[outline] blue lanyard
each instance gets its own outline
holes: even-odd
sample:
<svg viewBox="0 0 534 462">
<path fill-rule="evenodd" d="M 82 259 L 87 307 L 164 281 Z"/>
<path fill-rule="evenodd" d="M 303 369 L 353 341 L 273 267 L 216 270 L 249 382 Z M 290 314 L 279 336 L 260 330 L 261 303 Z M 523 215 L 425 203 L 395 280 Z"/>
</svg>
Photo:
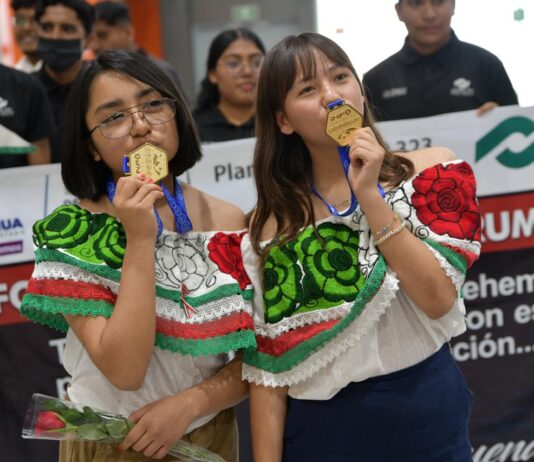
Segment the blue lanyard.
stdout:
<svg viewBox="0 0 534 462">
<path fill-rule="evenodd" d="M 351 215 L 356 209 L 358 205 L 358 201 L 350 187 L 351 195 L 351 201 L 350 206 L 346 211 L 341 213 L 318 192 L 313 182 L 311 174 L 311 167 L 308 171 L 308 180 L 311 191 L 325 204 L 332 215 L 343 217 Z M 349 156 L 350 146 L 338 146 L 338 155 L 343 168 L 344 173 L 348 182 L 348 172 L 350 164 L 350 158 Z M 332 109 L 335 107 L 344 104 L 343 100 L 339 99 L 328 104 L 328 109 Z M 378 189 L 382 197 L 384 197 L 385 193 L 381 185 L 378 183 Z"/>
<path fill-rule="evenodd" d="M 161 187 L 173 214 L 174 215 L 177 231 L 181 234 L 192 230 L 192 223 L 187 213 L 183 191 L 179 182 L 174 178 L 174 183 L 175 195 L 173 196 L 167 188 L 161 183 Z M 115 183 L 110 179 L 107 184 L 107 195 L 111 203 L 115 195 L 116 189 Z M 163 224 L 155 206 L 154 210 L 158 226 L 158 239 L 161 234 L 163 229 Z"/>
</svg>

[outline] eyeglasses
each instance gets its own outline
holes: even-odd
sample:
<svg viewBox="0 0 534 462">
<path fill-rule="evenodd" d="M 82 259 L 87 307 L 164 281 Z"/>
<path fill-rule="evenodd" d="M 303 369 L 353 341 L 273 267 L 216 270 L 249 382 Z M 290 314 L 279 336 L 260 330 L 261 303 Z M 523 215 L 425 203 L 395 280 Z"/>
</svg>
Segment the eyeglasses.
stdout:
<svg viewBox="0 0 534 462">
<path fill-rule="evenodd" d="M 32 16 L 15 15 L 13 18 L 13 22 L 15 26 L 19 27 L 23 27 L 27 24 L 31 26 L 37 25 L 37 22 L 33 16 Z"/>
<path fill-rule="evenodd" d="M 246 63 L 252 72 L 258 72 L 260 69 L 264 59 L 264 55 L 257 55 L 245 59 L 239 58 L 228 58 L 222 62 L 223 66 L 229 71 L 234 73 L 241 72 L 245 69 Z"/>
<path fill-rule="evenodd" d="M 133 115 L 137 113 L 141 113 L 143 118 L 152 125 L 158 125 L 166 123 L 174 117 L 176 113 L 175 100 L 168 98 L 162 98 L 149 101 L 145 103 L 121 110 L 110 115 L 88 132 L 91 135 L 98 127 L 104 137 L 110 139 L 117 139 L 128 135 L 131 131 L 133 127 Z M 139 108 L 136 112 L 130 110 Z"/>
</svg>

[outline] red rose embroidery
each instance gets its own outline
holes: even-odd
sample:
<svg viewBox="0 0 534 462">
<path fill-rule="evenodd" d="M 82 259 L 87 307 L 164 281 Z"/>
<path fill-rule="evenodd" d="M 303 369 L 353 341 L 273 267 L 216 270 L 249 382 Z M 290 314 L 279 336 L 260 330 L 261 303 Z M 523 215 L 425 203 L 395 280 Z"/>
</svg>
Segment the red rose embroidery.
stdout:
<svg viewBox="0 0 534 462">
<path fill-rule="evenodd" d="M 438 165 L 423 171 L 412 181 L 415 191 L 412 197 L 412 202 L 416 209 L 416 214 L 420 221 L 434 232 L 442 235 L 446 234 L 454 238 L 470 240 L 480 240 L 480 230 L 481 224 L 480 213 L 476 197 L 476 185 L 472 169 L 467 163 L 463 162 L 458 164 Z"/>
<path fill-rule="evenodd" d="M 208 244 L 209 256 L 212 261 L 216 263 L 219 269 L 223 272 L 231 275 L 239 284 L 242 291 L 250 283 L 250 279 L 244 270 L 243 262 L 240 245 L 244 232 L 240 234 L 232 233 L 228 234 L 220 232 L 214 235 Z"/>
</svg>

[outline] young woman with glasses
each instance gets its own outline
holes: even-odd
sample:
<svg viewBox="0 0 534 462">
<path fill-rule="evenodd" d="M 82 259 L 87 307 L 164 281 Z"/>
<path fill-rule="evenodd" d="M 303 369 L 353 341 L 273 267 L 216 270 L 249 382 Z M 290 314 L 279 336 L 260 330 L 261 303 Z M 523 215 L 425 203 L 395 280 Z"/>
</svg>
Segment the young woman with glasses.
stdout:
<svg viewBox="0 0 534 462">
<path fill-rule="evenodd" d="M 60 451 L 62 461 L 139 461 L 163 458 L 174 443 L 181 438 L 210 449 L 230 461 L 237 460 L 237 431 L 232 406 L 247 395 L 247 387 L 241 380 L 241 355 L 230 361 L 228 353 L 254 344 L 250 311 L 250 283 L 244 271 L 239 247 L 245 215 L 238 209 L 175 179 L 202 157 L 193 121 L 185 102 L 165 73 L 149 60 L 125 51 L 107 51 L 83 68 L 72 87 L 67 107 L 62 169 L 62 178 L 68 190 L 80 199 L 79 205 L 63 205 L 33 226 L 37 263 L 22 304 L 22 312 L 29 318 L 67 332 L 64 366 L 73 379 L 67 394 L 71 400 L 114 413 L 129 415 L 136 424 L 118 448 L 108 444 L 63 442 Z M 169 173 L 158 184 L 145 173 L 125 176 L 124 156 L 129 153 L 147 147 L 165 151 Z"/>
<path fill-rule="evenodd" d="M 201 140 L 205 142 L 223 141 L 254 136 L 254 121 L 257 80 L 265 52 L 265 48 L 259 37 L 247 28 L 224 30 L 214 38 L 210 46 L 207 63 L 207 74 L 201 84 L 201 90 L 198 97 L 194 115 Z"/>
</svg>

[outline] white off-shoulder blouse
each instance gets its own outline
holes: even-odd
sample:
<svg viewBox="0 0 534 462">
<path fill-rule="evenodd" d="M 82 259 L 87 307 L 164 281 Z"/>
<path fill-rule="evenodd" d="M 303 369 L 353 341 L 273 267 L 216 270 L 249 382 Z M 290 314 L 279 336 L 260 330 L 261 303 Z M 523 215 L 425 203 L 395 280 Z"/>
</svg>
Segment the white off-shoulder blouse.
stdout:
<svg viewBox="0 0 534 462">
<path fill-rule="evenodd" d="M 477 202 L 475 180 L 470 166 L 461 160 L 429 167 L 385 194 L 385 201 L 407 224 L 406 228 L 426 244 L 457 288 L 458 296 L 451 310 L 439 320 L 429 319 L 399 287 L 399 281 L 376 247 L 365 216 L 359 208 L 351 216 L 343 217 L 332 216 L 316 223 L 318 238 L 312 227 L 304 228 L 292 242 L 271 247 L 260 271 L 260 262 L 247 236 L 242 241 L 244 264 L 254 288 L 253 309 L 257 348 L 245 350 L 243 376 L 248 381 L 267 386 L 289 386 L 289 396 L 299 399 L 327 400 L 348 384 L 404 369 L 426 359 L 452 338 L 465 331 L 465 309 L 461 294 L 466 269 L 477 259 L 480 249 L 480 215 Z"/>
<path fill-rule="evenodd" d="M 113 386 L 94 364 L 73 331 L 69 329 L 63 315 L 111 317 L 117 299 L 126 244 L 124 229 L 117 219 L 106 214 L 94 214 L 74 205 L 63 205 L 33 226 L 36 263 L 20 311 L 32 320 L 68 333 L 63 364 L 72 378 L 68 393 L 71 400 L 105 411 L 127 415 L 147 404 L 165 397 L 174 395 L 211 377 L 225 365 L 234 351 L 255 346 L 251 308 L 252 286 L 244 270 L 240 246 L 243 233 L 214 231 L 178 233 L 164 230 L 155 245 L 156 295 L 156 332 L 154 349 L 142 387 L 135 391 L 123 391 Z M 192 422 L 189 432 L 211 419 L 212 415 Z"/>
</svg>

